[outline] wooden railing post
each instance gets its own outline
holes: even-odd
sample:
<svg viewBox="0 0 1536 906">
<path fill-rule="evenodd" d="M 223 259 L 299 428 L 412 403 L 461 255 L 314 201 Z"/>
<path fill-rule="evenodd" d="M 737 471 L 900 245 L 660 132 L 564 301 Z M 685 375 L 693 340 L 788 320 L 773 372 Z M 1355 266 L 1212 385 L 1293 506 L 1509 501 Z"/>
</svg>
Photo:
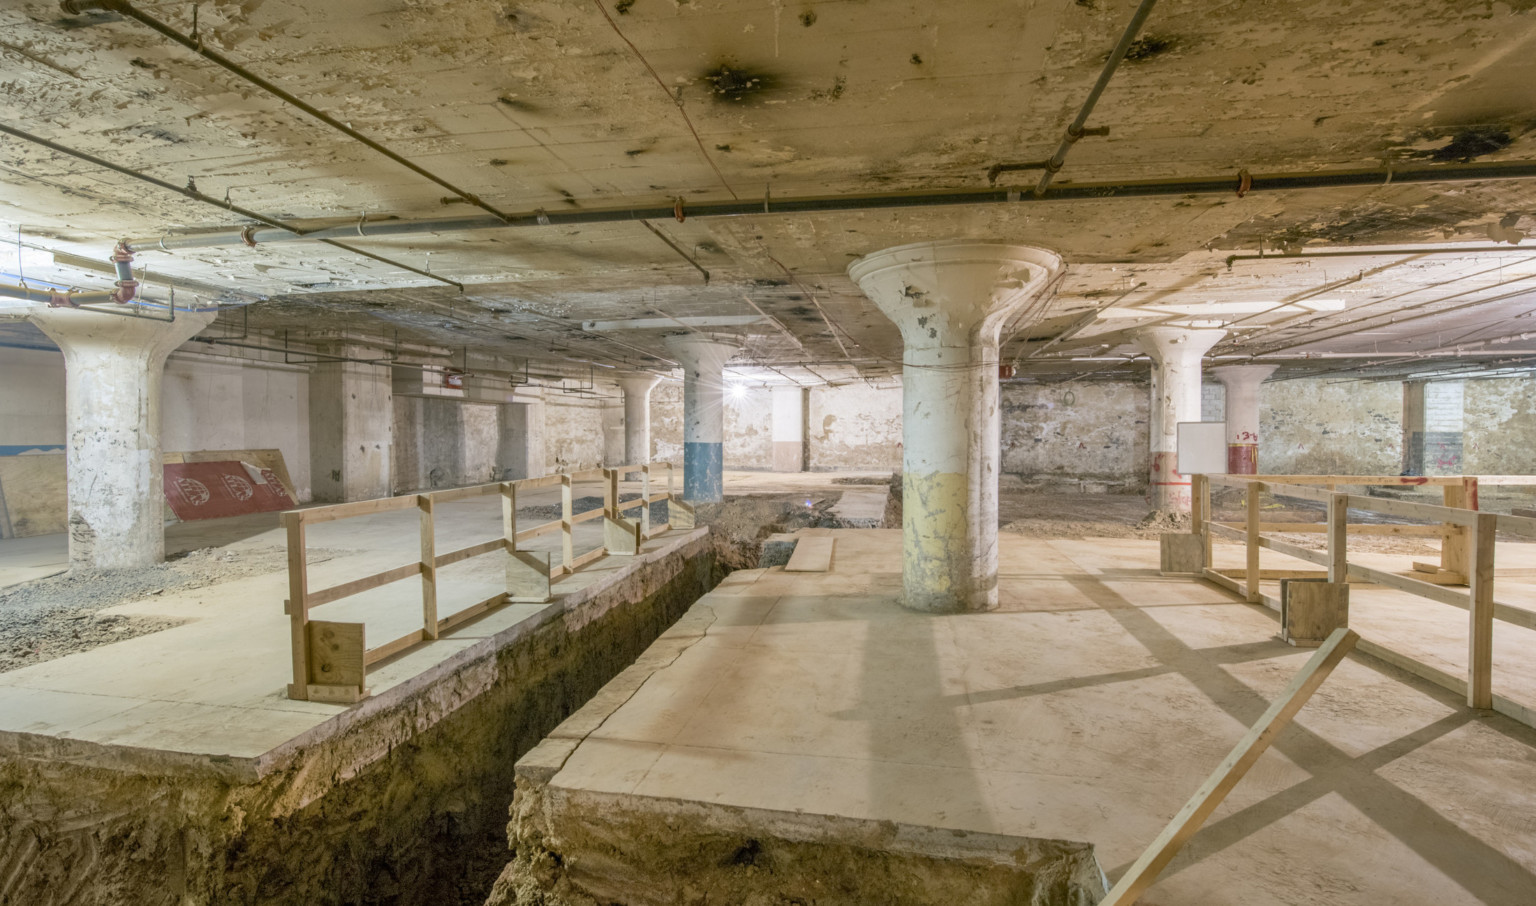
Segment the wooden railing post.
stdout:
<svg viewBox="0 0 1536 906">
<path fill-rule="evenodd" d="M 1201 564 L 1203 568 L 1213 567 L 1212 557 L 1210 525 L 1211 515 L 1210 478 L 1204 474 L 1197 474 L 1192 477 L 1192 532 L 1201 538 Z"/>
<path fill-rule="evenodd" d="M 1327 516 L 1328 582 L 1333 583 L 1347 583 L 1348 566 L 1347 561 L 1347 521 L 1349 505 L 1349 495 L 1340 493 L 1332 493 L 1329 498 Z"/>
<path fill-rule="evenodd" d="M 291 635 L 293 682 L 289 686 L 288 693 L 291 700 L 308 700 L 309 665 L 308 640 L 309 605 L 308 600 L 306 540 L 303 513 L 298 511 L 288 511 L 281 515 L 286 530 L 289 582 L 289 608 Z"/>
<path fill-rule="evenodd" d="M 1441 569 L 1470 578 L 1474 559 L 1472 531 L 1466 526 L 1446 525 L 1447 535 L 1442 542 L 1441 559 Z M 1478 510 L 1478 483 L 1476 477 L 1463 477 L 1460 482 L 1443 486 L 1443 506 L 1472 510 Z"/>
<path fill-rule="evenodd" d="M 500 488 L 502 507 L 503 534 L 505 547 L 509 554 L 517 549 L 516 537 L 517 533 L 517 506 L 516 483 L 509 481 L 501 483 Z"/>
<path fill-rule="evenodd" d="M 563 564 L 568 572 L 573 568 L 573 493 L 571 475 L 562 473 L 561 478 L 562 510 L 562 544 Z"/>
<path fill-rule="evenodd" d="M 651 501 L 650 464 L 646 463 L 641 469 L 642 497 L 643 503 L 641 515 L 642 535 L 648 539 L 651 532 Z"/>
<path fill-rule="evenodd" d="M 1494 607 L 1494 574 L 1497 515 L 1480 513 L 1472 530 L 1472 539 L 1474 550 L 1472 569 L 1470 573 L 1469 646 L 1467 693 L 1469 707 L 1481 709 L 1492 709 L 1492 642 Z"/>
<path fill-rule="evenodd" d="M 616 469 L 604 469 L 604 511 L 609 518 L 618 519 L 622 516 L 618 508 L 620 499 L 619 488 L 619 479 L 620 471 Z"/>
<path fill-rule="evenodd" d="M 1244 588 L 1247 602 L 1252 603 L 1261 603 L 1259 530 L 1260 520 L 1260 482 L 1250 480 L 1247 484 L 1246 515 L 1246 542 L 1247 564 L 1246 579 Z"/>
<path fill-rule="evenodd" d="M 422 583 L 423 631 L 427 639 L 438 639 L 437 596 L 434 510 L 432 496 L 424 494 L 417 497 L 420 520 L 420 556 Z"/>
</svg>

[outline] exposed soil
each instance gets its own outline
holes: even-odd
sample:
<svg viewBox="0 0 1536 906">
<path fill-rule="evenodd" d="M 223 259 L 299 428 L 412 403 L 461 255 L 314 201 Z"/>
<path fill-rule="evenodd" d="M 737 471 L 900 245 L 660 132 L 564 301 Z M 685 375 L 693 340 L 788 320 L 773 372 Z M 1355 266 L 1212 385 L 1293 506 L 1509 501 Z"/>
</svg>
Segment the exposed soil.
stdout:
<svg viewBox="0 0 1536 906">
<path fill-rule="evenodd" d="M 731 496 L 722 503 L 697 505 L 696 517 L 699 524 L 711 526 L 717 559 L 726 570 L 757 568 L 761 559 L 763 541 L 771 534 L 790 532 L 805 528 L 838 528 L 844 526 L 829 510 L 840 498 L 840 493 L 828 496 L 796 494 Z"/>
<path fill-rule="evenodd" d="M 0 594 L 0 673 L 180 625 L 181 621 L 155 617 L 100 613 L 104 608 L 172 591 L 193 589 L 243 577 L 286 569 L 286 549 L 280 545 L 256 549 L 227 550 L 208 548 L 171 556 L 164 564 L 136 570 L 102 571 L 77 569 L 60 575 L 14 586 Z M 311 565 L 348 552 L 329 549 L 312 549 L 307 553 Z"/>
</svg>

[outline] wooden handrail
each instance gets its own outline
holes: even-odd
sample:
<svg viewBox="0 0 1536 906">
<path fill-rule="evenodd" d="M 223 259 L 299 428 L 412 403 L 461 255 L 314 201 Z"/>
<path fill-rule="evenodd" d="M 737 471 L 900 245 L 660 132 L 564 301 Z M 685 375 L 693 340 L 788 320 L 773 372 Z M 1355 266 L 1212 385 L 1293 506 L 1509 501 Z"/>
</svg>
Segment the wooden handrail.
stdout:
<svg viewBox="0 0 1536 906">
<path fill-rule="evenodd" d="M 291 699 L 354 702 L 366 692 L 360 684 L 355 688 L 317 683 L 312 675 L 314 662 L 317 652 L 311 648 L 312 609 L 419 574 L 422 581 L 422 627 L 382 645 L 353 652 L 363 669 L 419 643 L 437 639 L 440 634 L 507 603 L 511 592 L 503 592 L 442 618 L 438 615 L 437 570 L 490 552 L 505 551 L 516 555 L 520 543 L 556 531 L 563 533 L 561 562 L 549 570 L 551 578 L 567 575 L 609 554 L 606 543 L 576 557 L 571 533 L 575 525 L 605 517 L 622 522 L 626 512 L 642 506 L 639 537 L 644 540 L 669 529 L 669 524 L 652 529 L 648 504 L 672 499 L 674 465 L 664 462 L 596 469 L 289 511 L 282 513 L 288 544 L 289 596 L 285 603 L 290 616 L 293 678 L 288 691 Z M 418 561 L 311 592 L 308 588 L 306 526 L 415 508 L 418 512 L 420 553 Z M 499 537 L 440 554 L 436 550 L 435 516 L 437 504 L 496 495 L 502 497 L 503 531 Z M 516 526 L 516 495 L 555 486 L 561 487 L 561 517 L 521 531 Z M 603 506 L 572 513 L 574 483 L 603 481 Z M 362 627 L 358 624 L 326 623 L 322 645 L 336 646 L 335 636 L 342 635 L 362 646 Z M 620 505 L 618 488 L 623 473 L 641 472 L 641 497 Z M 667 493 L 651 494 L 651 473 L 659 468 L 667 471 Z"/>
<path fill-rule="evenodd" d="M 1534 726 L 1533 712 L 1492 693 L 1492 633 L 1495 620 L 1536 630 L 1536 612 L 1494 601 L 1496 534 L 1501 530 L 1536 539 L 1536 519 L 1477 511 L 1477 492 L 1482 476 L 1444 476 L 1428 478 L 1379 476 L 1268 476 L 1192 475 L 1194 498 L 1192 529 L 1201 539 L 1205 554 L 1203 576 L 1225 586 L 1254 603 L 1278 606 L 1279 602 L 1260 592 L 1259 550 L 1266 548 L 1327 567 L 1329 581 L 1341 582 L 1354 577 L 1469 611 L 1467 677 L 1462 680 L 1398 652 L 1389 652 L 1391 661 L 1467 697 L 1469 707 L 1495 710 Z M 1470 589 L 1466 592 L 1348 561 L 1347 534 L 1368 529 L 1374 533 L 1443 534 L 1441 570 L 1464 574 Z M 1323 501 L 1328 506 L 1325 523 L 1267 523 L 1260 521 L 1259 499 L 1264 493 Z M 1443 487 L 1445 506 L 1320 490 L 1304 484 L 1349 485 L 1437 485 Z M 1211 545 L 1214 535 L 1244 542 L 1248 566 L 1240 583 L 1211 569 Z M 1240 488 L 1246 492 L 1246 519 L 1242 524 L 1211 521 L 1211 487 Z M 1326 551 L 1314 550 L 1263 536 L 1263 532 L 1325 531 Z M 1346 518 L 1351 509 L 1426 522 L 1431 525 L 1350 525 Z M 1493 476 L 1489 484 L 1536 484 L 1536 477 Z M 1387 651 L 1381 645 L 1371 645 L 1368 650 Z"/>
</svg>

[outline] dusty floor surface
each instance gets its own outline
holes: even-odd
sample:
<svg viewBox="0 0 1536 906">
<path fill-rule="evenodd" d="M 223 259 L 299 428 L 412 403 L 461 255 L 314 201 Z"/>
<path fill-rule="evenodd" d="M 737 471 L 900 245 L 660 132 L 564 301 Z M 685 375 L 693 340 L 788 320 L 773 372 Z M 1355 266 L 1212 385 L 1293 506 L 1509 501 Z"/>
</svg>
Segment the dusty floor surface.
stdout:
<svg viewBox="0 0 1536 906">
<path fill-rule="evenodd" d="M 642 890 L 630 903 L 663 903 L 666 890 L 705 893 L 691 873 L 657 876 L 672 844 L 745 809 L 776 810 L 799 833 L 836 819 L 929 825 L 959 831 L 1090 842 L 1111 879 L 1122 873 L 1312 654 L 1277 641 L 1275 616 L 1204 582 L 1158 575 L 1156 543 L 1136 539 L 1041 540 L 1005 535 L 1000 539 L 1000 610 L 941 617 L 896 608 L 902 558 L 896 532 L 838 531 L 831 572 L 811 575 L 773 569 L 738 571 L 700 601 L 631 668 L 540 746 L 565 746 L 542 764 L 543 786 L 514 807 L 513 839 L 527 843 L 502 875 L 493 905 L 587 903 L 583 891 Z M 1536 872 L 1536 732 L 1501 715 L 1470 711 L 1457 696 L 1362 654 L 1344 662 L 1141 901 L 1146 906 L 1252 906 L 1424 904 L 1530 906 Z M 1453 669 L 1465 650 L 1463 611 L 1384 589 L 1361 590 L 1361 634 Z M 1505 691 L 1536 663 L 1525 631 L 1499 625 L 1511 646 L 1495 669 Z M 721 891 L 784 883 L 770 863 L 758 879 L 711 864 L 696 879 Z M 655 833 L 605 836 L 615 822 L 647 819 Z M 1218 544 L 1218 562 L 1242 562 L 1242 547 Z M 524 797 L 524 771 L 538 750 L 519 762 L 519 797 Z M 643 841 L 656 838 L 660 862 Z"/>
</svg>

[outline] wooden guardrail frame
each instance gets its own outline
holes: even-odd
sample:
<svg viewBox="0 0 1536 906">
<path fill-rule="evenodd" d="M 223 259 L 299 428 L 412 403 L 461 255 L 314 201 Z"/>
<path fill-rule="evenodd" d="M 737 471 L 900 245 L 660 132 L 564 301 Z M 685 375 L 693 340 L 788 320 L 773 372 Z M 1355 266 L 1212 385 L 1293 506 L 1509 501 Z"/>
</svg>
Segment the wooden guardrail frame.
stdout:
<svg viewBox="0 0 1536 906">
<path fill-rule="evenodd" d="M 673 464 L 659 462 L 546 476 L 282 512 L 287 537 L 289 588 L 284 611 L 290 616 L 293 681 L 287 689 L 290 699 L 352 704 L 367 695 L 366 676 L 368 667 L 509 603 L 548 601 L 550 582 L 611 554 L 638 554 L 642 542 L 669 530 L 674 520 L 652 527 L 649 505 L 666 500 L 673 506 Z M 314 591 L 309 590 L 306 549 L 306 527 L 311 525 L 414 508 L 418 511 L 420 551 L 417 561 Z M 422 627 L 371 649 L 365 646 L 364 624 L 312 620 L 312 609 L 419 574 L 421 578 Z M 509 562 L 508 590 L 444 616 L 438 616 L 438 569 L 494 551 L 506 551 L 517 563 Z M 502 498 L 502 532 L 498 537 L 441 554 L 436 549 L 435 512 L 437 504 L 496 494 Z M 516 524 L 517 494 L 558 485 L 561 489 L 561 518 L 519 531 Z M 521 543 L 554 531 L 562 532 L 561 557 L 557 566 L 535 557 L 518 557 Z M 573 526 L 599 517 L 605 520 L 604 543 L 578 556 L 574 554 Z M 573 513 L 573 486 L 577 481 L 603 481 L 603 507 Z M 542 590 L 529 595 L 513 593 L 513 569 L 526 576 L 529 569 L 541 574 Z M 641 474 L 641 497 L 620 503 L 620 483 L 624 474 Z M 654 469 L 667 471 L 666 491 L 652 494 L 650 480 Z M 643 505 L 639 520 L 629 520 L 624 514 Z"/>
<path fill-rule="evenodd" d="M 1495 601 L 1496 532 L 1503 531 L 1536 540 L 1536 519 L 1477 511 L 1478 476 L 1438 476 L 1422 482 L 1407 476 L 1296 476 L 1304 482 L 1328 485 L 1325 489 L 1286 483 L 1288 476 L 1192 476 L 1192 531 L 1201 538 L 1204 578 L 1244 597 L 1246 601 L 1279 610 L 1280 601 L 1261 592 L 1260 549 L 1269 549 L 1326 567 L 1329 582 L 1344 582 L 1355 577 L 1469 611 L 1467 676 L 1463 679 L 1374 642 L 1362 640 L 1359 649 L 1466 697 L 1469 707 L 1494 710 L 1530 726 L 1536 726 L 1536 711 L 1492 692 L 1492 635 L 1495 620 L 1536 630 L 1536 612 Z M 1447 545 L 1464 536 L 1469 589 L 1465 592 L 1347 561 L 1348 515 L 1350 509 L 1437 522 L 1460 531 L 1456 536 L 1446 531 Z M 1324 527 L 1327 537 L 1327 551 L 1316 551 L 1262 536 L 1264 531 L 1293 531 L 1259 521 L 1259 500 L 1264 493 L 1324 502 L 1328 507 Z M 1446 498 L 1471 506 L 1442 506 L 1348 494 L 1330 490 L 1338 485 L 1412 484 L 1438 484 L 1447 488 Z M 1242 530 L 1211 521 L 1211 487 L 1234 487 L 1246 491 L 1246 519 Z M 1212 536 L 1226 537 L 1246 544 L 1247 568 L 1241 582 L 1212 569 Z M 1536 477 L 1518 481 L 1516 476 L 1495 476 L 1497 485 L 1536 484 Z"/>
</svg>

